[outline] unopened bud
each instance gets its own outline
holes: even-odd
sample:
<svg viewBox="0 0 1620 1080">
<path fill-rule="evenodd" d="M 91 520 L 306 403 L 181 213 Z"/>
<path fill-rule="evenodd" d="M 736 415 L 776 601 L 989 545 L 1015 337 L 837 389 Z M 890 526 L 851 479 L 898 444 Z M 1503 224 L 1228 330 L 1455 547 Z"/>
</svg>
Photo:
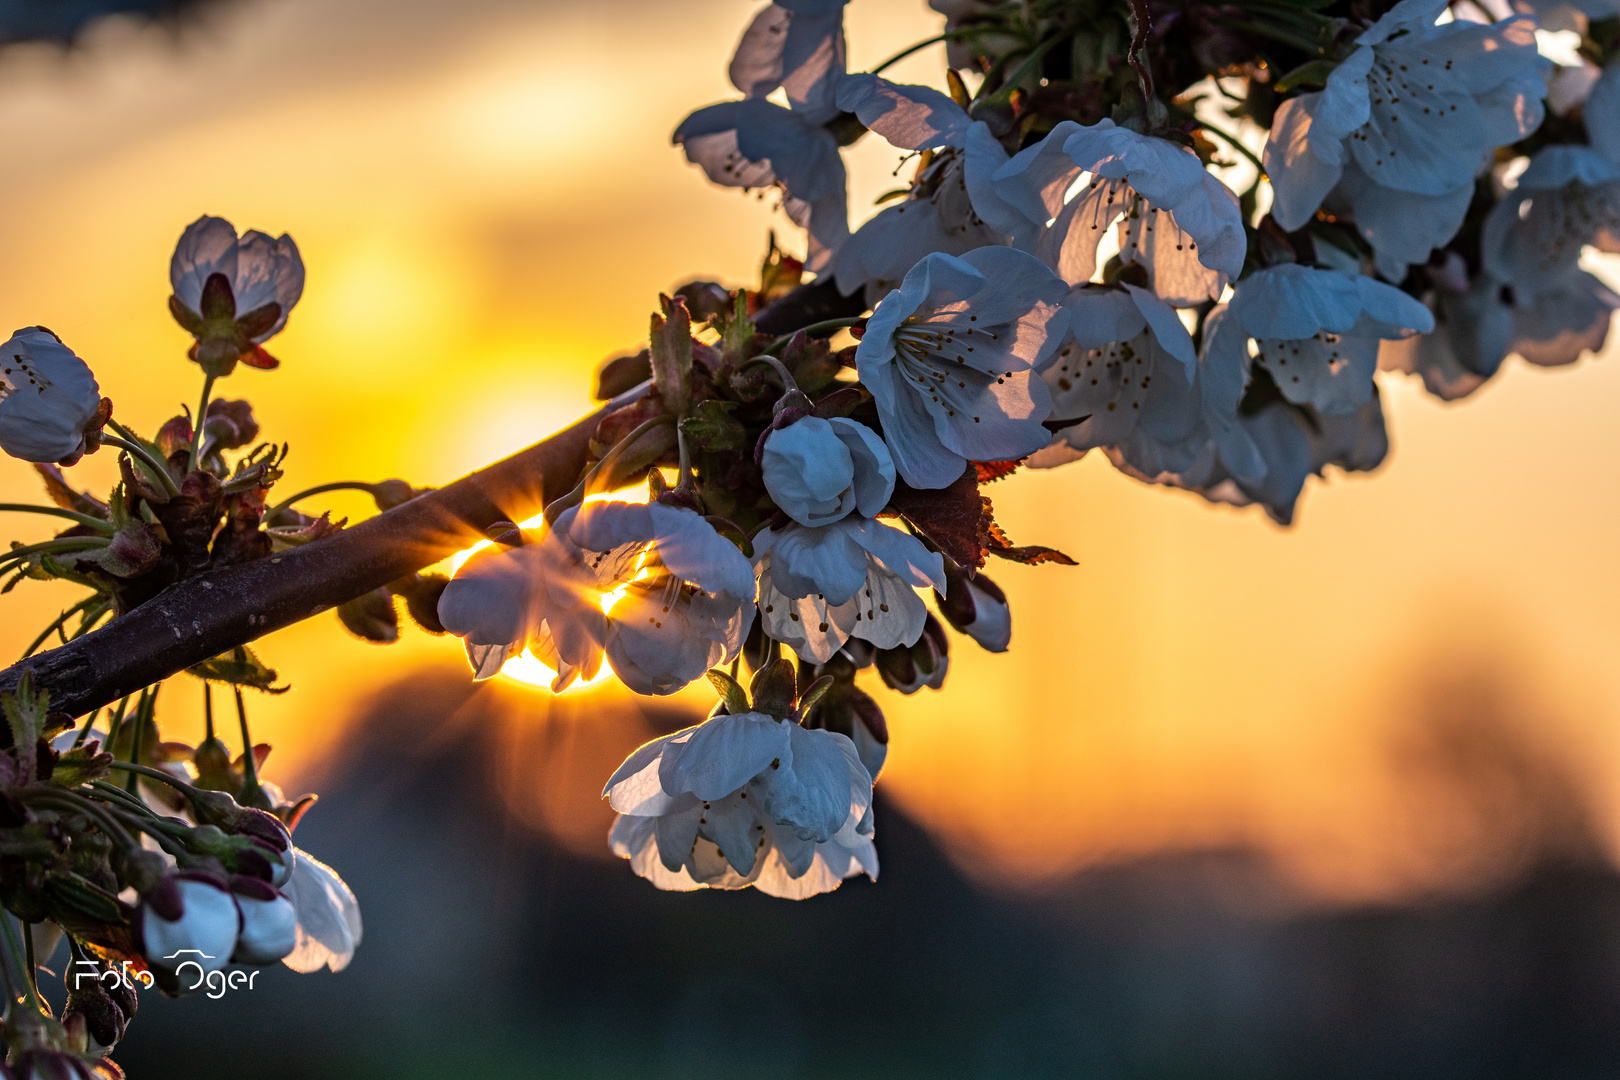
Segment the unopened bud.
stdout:
<svg viewBox="0 0 1620 1080">
<path fill-rule="evenodd" d="M 971 637 L 982 647 L 991 652 L 1005 652 L 1009 646 L 1011 634 L 1010 608 L 1004 592 L 988 576 L 981 573 L 971 578 L 964 574 L 948 572 L 947 593 L 943 597 L 935 590 L 936 607 L 956 630 Z"/>
<path fill-rule="evenodd" d="M 298 920 L 294 906 L 287 896 L 265 882 L 252 878 L 237 878 L 232 881 L 231 890 L 241 914 L 241 928 L 231 958 L 233 962 L 256 965 L 275 963 L 287 956 L 296 945 Z"/>
<path fill-rule="evenodd" d="M 167 875 L 144 895 L 133 924 L 137 946 L 166 993 L 174 994 L 198 988 L 203 981 L 203 975 L 224 968 L 235 948 L 241 919 L 238 907 L 225 882 L 209 875 L 183 871 Z M 189 981 L 180 978 L 183 970 L 189 972 L 194 964 L 197 977 Z"/>
<path fill-rule="evenodd" d="M 248 401 L 241 399 L 234 400 L 216 399 L 209 404 L 203 426 L 204 435 L 211 441 L 214 449 L 221 450 L 237 449 L 251 443 L 258 437 L 260 429 Z"/>
<path fill-rule="evenodd" d="M 751 681 L 750 690 L 754 710 L 780 719 L 791 715 L 794 710 L 797 693 L 796 675 L 793 663 L 779 657 L 757 672 Z"/>
<path fill-rule="evenodd" d="M 344 627 L 357 637 L 374 643 L 391 644 L 399 639 L 398 614 L 394 604 L 393 595 L 386 586 L 371 591 L 338 606 L 337 614 Z"/>
<path fill-rule="evenodd" d="M 129 1020 L 136 1010 L 134 991 L 123 972 L 110 964 L 96 959 L 71 959 L 64 972 L 63 981 L 68 993 L 62 1019 L 70 1039 L 77 1044 L 82 1034 L 84 1053 L 97 1058 L 110 1051 L 123 1037 Z"/>
<path fill-rule="evenodd" d="M 949 665 L 949 641 L 943 627 L 933 615 L 929 613 L 922 633 L 913 645 L 877 650 L 875 664 L 886 685 L 904 694 L 912 694 L 925 687 L 938 690 L 942 687 Z"/>
</svg>

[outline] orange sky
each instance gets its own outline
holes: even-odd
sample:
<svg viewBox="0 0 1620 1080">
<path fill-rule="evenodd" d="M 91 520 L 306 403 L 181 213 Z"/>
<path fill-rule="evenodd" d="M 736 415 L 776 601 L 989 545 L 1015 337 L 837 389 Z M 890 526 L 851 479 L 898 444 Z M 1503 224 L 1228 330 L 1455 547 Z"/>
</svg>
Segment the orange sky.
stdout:
<svg viewBox="0 0 1620 1080">
<path fill-rule="evenodd" d="M 252 398 L 267 434 L 292 441 L 288 489 L 339 477 L 442 483 L 540 436 L 588 408 L 589 371 L 601 357 L 639 342 L 658 291 L 699 274 L 749 281 L 773 218 L 769 206 L 707 185 L 667 143 L 685 110 L 729 95 L 724 66 L 753 2 L 538 4 L 492 0 L 272 0 L 224 8 L 184 35 L 108 23 L 76 54 L 16 48 L 0 56 L 0 134 L 12 163 L 0 176 L 0 325 L 48 324 L 90 361 L 124 421 L 149 430 L 197 393 L 196 373 L 165 310 L 167 258 L 180 228 L 204 211 L 299 240 L 310 270 L 307 294 L 273 347 L 284 368 L 233 375 L 222 393 Z M 1620 510 L 1617 366 L 1603 361 L 1547 373 L 1517 364 L 1471 401 L 1442 406 L 1400 378 L 1382 381 L 1396 450 L 1380 473 L 1313 486 L 1294 529 L 1122 478 L 1100 459 L 1000 483 L 988 492 L 1014 541 L 1060 546 L 1079 567 L 991 567 L 1015 607 L 1014 650 L 996 658 L 959 639 L 946 692 L 904 699 L 882 692 L 895 740 L 883 783 L 985 878 L 1023 880 L 1169 846 L 1256 842 L 1328 896 L 1422 887 L 1448 872 L 1414 830 L 1388 750 L 1412 729 L 1425 681 L 1491 676 L 1523 736 L 1569 767 L 1610 834 L 1620 817 L 1620 692 L 1610 660 L 1620 642 L 1620 571 L 1612 554 Z M 425 662 L 457 663 L 455 644 L 413 633 L 392 649 L 361 644 L 323 617 L 269 638 L 262 651 L 299 689 L 256 705 L 257 733 L 279 746 L 270 773 L 297 788 L 370 690 Z M 938 29 L 922 0 L 862 0 L 849 8 L 852 67 L 869 64 Z M 70 590 L 28 582 L 6 598 L 0 648 L 15 654 Z M 857 217 L 888 186 L 899 154 L 869 138 L 852 155 L 852 207 Z M 195 687 L 177 682 L 168 714 L 177 735 L 196 723 Z M 0 500 L 36 497 L 27 469 L 0 461 Z M 900 79 L 939 81 L 941 57 L 929 50 L 894 70 Z M 586 757 L 608 763 L 638 736 L 623 731 Z M 545 727 L 545 705 L 513 707 L 511 723 Z M 578 800 L 594 797 L 590 768 L 567 774 Z M 7 523 L 30 541 L 46 530 L 26 519 Z M 107 486 L 107 456 L 80 470 Z M 531 732 L 516 743 L 541 755 L 548 740 Z M 573 732 L 590 710 L 568 709 Z"/>
</svg>

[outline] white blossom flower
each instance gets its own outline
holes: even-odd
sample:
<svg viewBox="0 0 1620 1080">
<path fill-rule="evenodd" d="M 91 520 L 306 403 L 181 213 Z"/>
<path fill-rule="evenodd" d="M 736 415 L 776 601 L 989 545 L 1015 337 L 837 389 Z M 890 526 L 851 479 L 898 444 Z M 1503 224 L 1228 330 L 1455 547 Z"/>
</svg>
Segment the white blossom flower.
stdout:
<svg viewBox="0 0 1620 1080">
<path fill-rule="evenodd" d="M 1486 270 L 1501 282 L 1530 291 L 1574 268 L 1584 247 L 1591 246 L 1607 252 L 1620 252 L 1620 165 L 1588 147 L 1550 144 L 1534 156 L 1513 190 L 1505 193 L 1486 218 L 1481 245 Z"/>
<path fill-rule="evenodd" d="M 909 150 L 923 150 L 944 147 L 962 148 L 972 119 L 946 94 L 926 86 L 893 83 L 876 75 L 859 73 L 844 76 L 837 82 L 836 103 L 841 110 L 854 113 L 862 124 L 898 148 Z"/>
<path fill-rule="evenodd" d="M 1538 287 L 1522 289 L 1514 286 L 1514 336 L 1511 350 L 1536 366 L 1562 366 L 1573 362 L 1586 352 L 1597 353 L 1603 348 L 1615 309 L 1620 309 L 1620 296 L 1595 276 L 1577 267 L 1556 275 L 1547 275 Z"/>
<path fill-rule="evenodd" d="M 812 527 L 828 524 L 857 511 L 865 517 L 875 517 L 886 506 L 894 488 L 896 474 L 892 458 L 880 437 L 864 424 L 842 417 L 824 419 L 808 415 L 768 434 L 763 444 L 761 463 L 766 488 L 777 507 L 799 524 Z"/>
<path fill-rule="evenodd" d="M 943 592 L 946 587 L 942 557 L 902 530 L 854 514 L 818 529 L 795 525 L 764 531 L 755 541 L 755 560 L 759 567 L 759 605 L 763 629 L 771 637 L 792 647 L 802 659 L 824 664 L 852 635 L 883 649 L 915 643 L 923 631 L 928 609 L 913 589 L 931 584 Z"/>
<path fill-rule="evenodd" d="M 1387 453 L 1388 441 L 1377 391 L 1358 411 L 1337 417 L 1286 402 L 1272 389 L 1270 401 L 1263 398 L 1234 417 L 1227 432 L 1209 436 L 1194 455 L 1181 458 L 1175 471 L 1157 471 L 1126 455 L 1137 446 L 1111 447 L 1105 451 L 1118 469 L 1141 480 L 1195 491 L 1212 502 L 1238 506 L 1260 504 L 1278 524 L 1289 525 L 1307 477 L 1321 474 L 1330 465 L 1350 471 L 1368 471 L 1380 465 Z"/>
<path fill-rule="evenodd" d="M 864 869 L 875 881 L 878 863 L 872 846 L 871 779 L 850 739 L 834 732 L 804 729 L 794 722 L 753 712 L 720 716 L 640 747 L 610 778 L 603 792 L 619 815 L 610 838 L 614 852 L 631 860 L 633 870 L 665 889 L 756 887 L 775 896 L 798 898 L 834 889 L 843 879 Z"/>
<path fill-rule="evenodd" d="M 855 354 L 861 381 L 874 396 L 884 435 L 899 474 L 914 488 L 943 488 L 961 476 L 968 460 L 1010 460 L 1030 454 L 1048 443 L 1049 433 L 1042 423 L 1050 413 L 1049 391 L 1032 370 L 1057 348 L 1066 324 L 1060 302 L 1067 289 L 1048 268 L 1030 255 L 1007 248 L 988 246 L 959 257 L 936 253 L 924 258 L 875 309 Z"/>
<path fill-rule="evenodd" d="M 845 71 L 846 53 L 843 31 L 843 10 L 848 0 L 817 3 L 806 0 L 787 0 L 767 6 L 755 17 L 740 40 L 727 73 L 733 85 L 749 99 L 764 99 L 781 86 L 793 110 L 824 121 L 831 115 L 839 79 Z"/>
<path fill-rule="evenodd" d="M 698 514 L 688 509 L 657 503 L 642 506 L 612 500 L 566 510 L 539 543 L 473 557 L 447 586 L 438 607 L 445 628 L 463 638 L 478 678 L 491 677 L 507 657 L 532 647 L 539 658 L 558 672 L 554 690 L 597 673 L 605 653 L 617 676 L 639 694 L 668 694 L 677 691 L 716 664 L 736 657 L 751 626 L 755 588 L 750 561 Z M 608 612 L 603 610 L 603 597 L 622 591 Z"/>
<path fill-rule="evenodd" d="M 1266 368 L 1284 397 L 1291 402 L 1312 405 L 1326 415 L 1344 415 L 1360 409 L 1370 399 L 1380 340 L 1433 331 L 1434 317 L 1424 305 L 1394 287 L 1372 279 L 1288 263 L 1254 273 L 1238 284 L 1219 333 L 1210 333 L 1210 363 L 1228 368 L 1249 366 L 1248 339 L 1258 342 L 1251 363 Z"/>
<path fill-rule="evenodd" d="M 1037 468 L 1074 459 L 1090 448 L 1118 443 L 1129 437 L 1141 421 L 1160 427 L 1185 425 L 1146 402 L 1154 386 L 1170 379 L 1189 386 L 1196 376 L 1198 360 L 1191 337 L 1175 311 L 1149 291 L 1127 284 L 1121 288 L 1087 287 L 1073 290 L 1064 302 L 1069 314 L 1068 336 L 1062 348 L 1047 360 L 1040 372 L 1051 392 L 1054 423 L 1074 421 L 1053 434 L 1051 446 L 1030 460 Z M 1180 366 L 1180 375 L 1165 373 L 1170 366 Z"/>
<path fill-rule="evenodd" d="M 820 124 L 762 98 L 716 104 L 694 112 L 677 128 L 672 140 L 684 150 L 689 160 L 702 168 L 711 181 L 724 186 L 752 189 L 780 185 L 787 196 L 783 209 L 810 234 L 811 250 L 805 266 L 814 273 L 825 268 L 848 235 L 845 170 L 836 137 Z"/>
<path fill-rule="evenodd" d="M 1296 96 L 1279 106 L 1262 157 L 1274 190 L 1273 216 L 1286 231 L 1301 228 L 1337 185 L 1377 256 L 1380 273 L 1393 281 L 1404 279 L 1407 263 L 1426 261 L 1429 250 L 1448 241 L 1463 221 L 1475 180 L 1492 149 L 1528 135 L 1541 121 L 1546 88 L 1536 47 L 1534 17 L 1516 16 L 1488 26 L 1459 20 L 1436 26 L 1446 0 L 1403 0 L 1357 38 L 1358 48 L 1332 71 L 1322 91 Z"/>
<path fill-rule="evenodd" d="M 1460 273 L 1443 275 L 1430 301 L 1437 326 L 1432 333 L 1384 341 L 1379 351 L 1379 368 L 1419 375 L 1429 392 L 1445 401 L 1462 399 L 1494 376 L 1510 350 L 1514 334 L 1514 310 L 1502 294 L 1512 291 L 1486 273 L 1470 285 L 1460 257 L 1452 255 Z"/>
<path fill-rule="evenodd" d="M 138 945 L 148 966 L 171 983 L 177 983 L 176 974 L 183 964 L 196 963 L 203 973 L 217 971 L 228 963 L 236 945 L 241 919 L 238 907 L 225 883 L 207 875 L 183 871 L 168 874 L 144 896 L 137 913 L 134 928 Z"/>
<path fill-rule="evenodd" d="M 50 463 L 72 459 L 84 450 L 84 432 L 97 417 L 101 401 L 99 387 L 89 367 L 53 333 L 40 326 L 18 329 L 0 349 L 0 450 L 29 462 Z"/>
<path fill-rule="evenodd" d="M 283 329 L 305 286 L 305 269 L 296 244 L 288 234 L 275 238 L 254 229 L 238 236 L 233 224 L 223 218 L 203 216 L 185 229 L 171 259 L 172 310 L 183 325 L 201 339 L 212 336 L 227 340 L 239 329 L 242 339 L 237 345 L 259 346 Z M 275 367 L 276 362 L 266 354 L 256 356 L 244 348 L 242 360 L 252 366 Z M 207 282 L 217 274 L 228 288 L 218 296 L 209 292 Z"/>
<path fill-rule="evenodd" d="M 295 849 L 292 875 L 283 891 L 293 904 L 297 919 L 295 947 L 281 959 L 286 966 L 297 972 L 310 974 L 324 966 L 335 972 L 347 967 L 361 941 L 363 928 L 358 904 L 351 890 L 335 871 L 301 849 Z"/>
<path fill-rule="evenodd" d="M 837 138 L 824 126 L 838 115 L 835 94 L 846 67 L 842 21 L 844 4 L 838 0 L 786 0 L 763 9 L 746 31 L 730 66 L 730 78 L 746 98 L 702 108 L 689 115 L 676 130 L 672 141 L 717 184 L 748 189 L 779 186 L 785 194 L 783 210 L 809 232 L 810 250 L 805 267 L 815 273 L 824 269 L 848 235 L 845 170 Z M 790 102 L 787 109 L 765 99 L 780 86 Z"/>
<path fill-rule="evenodd" d="M 260 965 L 273 963 L 286 957 L 297 945 L 298 914 L 292 900 L 271 885 L 258 879 L 243 877 L 233 881 L 231 891 L 241 915 L 241 927 L 230 959 L 237 963 Z"/>
<path fill-rule="evenodd" d="M 1108 229 L 1118 220 L 1121 262 L 1141 264 L 1148 270 L 1153 291 L 1169 304 L 1183 307 L 1219 297 L 1226 283 L 1241 272 L 1247 243 L 1237 197 L 1186 147 L 1159 137 L 1145 136 L 1105 119 L 1087 128 L 1068 120 L 1058 124 L 1043 140 L 1021 150 L 982 183 L 970 178 L 969 186 L 981 217 L 1014 236 L 1016 245 L 1038 255 L 1071 284 L 1084 284 L 1095 275 L 1097 247 Z M 1073 189 L 1083 173 L 1092 178 L 1077 192 Z"/>
<path fill-rule="evenodd" d="M 888 205 L 861 226 L 838 251 L 833 266 L 839 290 L 847 295 L 864 286 L 871 305 L 900 283 L 906 273 L 926 256 L 938 252 L 959 256 L 980 247 L 1006 244 L 1009 238 L 981 217 L 970 194 L 969 176 L 987 175 L 1007 160 L 1007 155 L 982 122 L 976 123 L 946 95 L 927 87 L 892 84 L 873 75 L 848 75 L 840 82 L 838 102 L 899 149 L 933 149 L 914 180 L 908 197 Z"/>
</svg>

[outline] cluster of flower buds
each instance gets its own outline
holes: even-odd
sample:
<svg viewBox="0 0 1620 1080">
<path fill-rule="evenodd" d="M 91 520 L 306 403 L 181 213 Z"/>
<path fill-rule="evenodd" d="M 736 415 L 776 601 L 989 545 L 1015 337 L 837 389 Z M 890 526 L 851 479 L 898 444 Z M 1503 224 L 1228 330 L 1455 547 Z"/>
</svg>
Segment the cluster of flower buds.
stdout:
<svg viewBox="0 0 1620 1080">
<path fill-rule="evenodd" d="M 44 927 L 69 939 L 68 1000 L 59 1022 L 50 1016 L 14 942 L 0 942 L 0 971 L 9 985 L 26 989 L 30 1008 L 12 1010 L 4 1024 L 13 1066 L 36 1055 L 58 1055 L 82 1076 L 119 1040 L 136 1010 L 137 992 L 155 986 L 172 995 L 245 985 L 252 975 L 224 970 L 229 964 L 256 966 L 282 961 L 298 970 L 345 966 L 360 938 L 359 913 L 352 894 L 332 870 L 292 845 L 290 832 L 310 800 L 287 805 L 275 788 L 257 782 L 254 753 L 208 770 L 211 746 L 192 748 L 160 740 L 153 715 L 156 693 L 144 694 L 133 714 L 115 713 L 105 746 L 131 749 L 117 756 L 91 735 L 90 720 L 76 732 L 26 674 L 14 694 L 0 695 L 6 722 L 0 740 L 0 902 L 26 926 Z M 276 812 L 245 804 L 262 801 Z"/>
<path fill-rule="evenodd" d="M 1378 467 L 1389 448 L 1375 377 L 1379 367 L 1417 373 L 1441 397 L 1472 391 L 1513 351 L 1536 364 L 1564 364 L 1601 345 L 1619 299 L 1577 264 L 1586 247 L 1620 251 L 1620 19 L 1594 23 L 1564 4 L 1548 15 L 1582 33 L 1580 66 L 1560 68 L 1538 52 L 1536 15 L 1424 0 L 1286 5 L 1245 0 L 1220 8 L 1163 0 L 1096 4 L 939 0 L 951 66 L 941 89 L 846 71 L 842 0 L 777 0 L 748 24 L 728 69 L 741 98 L 696 110 L 675 130 L 674 143 L 718 185 L 779 191 L 786 214 L 807 230 L 807 259 L 790 263 L 772 243 L 758 289 L 733 291 L 698 281 L 663 299 L 646 351 L 609 362 L 597 375 L 601 398 L 647 387 L 603 420 L 579 486 L 549 506 L 543 529 L 511 532 L 466 564 L 439 601 L 440 624 L 462 637 L 480 679 L 526 649 L 556 672 L 557 690 L 607 664 L 635 692 L 666 695 L 743 658 L 765 679 L 782 644 L 798 655 L 801 688 L 827 682 L 823 697 L 793 714 L 806 730 L 843 734 L 875 777 L 888 743 L 880 707 L 855 681 L 865 667 L 901 694 L 941 687 L 949 666 L 949 627 L 997 653 L 1012 640 L 1008 598 L 982 570 L 989 554 L 1026 563 L 1069 561 L 1053 549 L 1012 546 L 979 488 L 1022 467 L 1053 468 L 1098 449 L 1125 474 L 1235 505 L 1256 504 L 1287 525 L 1309 475 Z M 620 819 L 613 847 L 664 888 L 771 882 L 771 892 L 802 894 L 730 857 L 717 800 L 750 798 L 749 756 L 700 791 L 660 764 L 661 788 L 644 786 L 650 764 L 705 750 L 710 724 L 639 750 L 608 787 Z M 918 160 L 913 181 L 852 231 L 841 149 L 869 132 Z M 755 317 L 802 299 L 799 332 L 775 338 L 756 332 Z M 711 814 L 693 834 L 650 824 L 677 804 Z M 801 823 L 756 801 L 749 822 L 772 837 Z M 650 505 L 600 498 L 646 477 Z M 1226 186 L 1239 157 L 1254 167 L 1246 191 Z M 836 351 L 830 338 L 846 328 L 859 343 Z"/>
<path fill-rule="evenodd" d="M 204 684 L 208 734 L 196 748 L 161 738 L 156 715 L 160 684 L 137 691 L 81 722 L 53 711 L 26 669 L 14 693 L 0 694 L 7 724 L 0 730 L 0 903 L 39 939 L 69 939 L 68 1001 L 58 1021 L 41 998 L 16 942 L 0 938 L 0 973 L 14 994 L 3 1025 L 10 1060 L 0 1076 L 78 1077 L 123 1075 L 105 1055 L 122 1037 L 144 989 L 218 994 L 253 982 L 253 967 L 280 962 L 300 972 L 346 967 L 363 931 L 355 897 L 332 869 L 292 845 L 291 833 L 315 796 L 289 800 L 258 773 L 270 748 L 250 738 L 242 691 L 282 692 L 277 673 L 244 644 L 187 670 Z M 296 503 L 331 490 L 360 490 L 386 511 L 422 494 L 403 480 L 332 482 L 271 502 L 287 447 L 263 441 L 249 402 L 212 397 L 214 384 L 241 363 L 258 369 L 278 366 L 263 344 L 283 328 L 303 289 L 304 268 L 291 238 L 238 232 L 224 219 L 205 216 L 186 229 L 171 260 L 171 313 L 194 340 L 189 356 L 203 369 L 204 391 L 196 412 L 173 417 L 144 439 L 116 420 L 88 365 L 51 332 L 37 326 L 19 331 L 5 344 L 0 369 L 0 450 L 36 465 L 51 504 L 2 504 L 0 509 L 67 519 L 68 527 L 46 541 L 13 545 L 0 556 L 6 591 L 28 578 L 70 581 L 89 592 L 43 630 L 24 654 L 25 661 L 55 636 L 64 644 L 139 606 L 175 582 L 310 543 L 343 528 L 345 521 L 299 513 Z M 342 624 L 369 641 L 398 638 L 396 599 L 430 632 L 442 633 L 435 612 L 447 578 L 418 572 L 338 607 Z M 62 470 L 105 444 L 119 450 L 119 480 L 105 500 L 77 488 Z M 235 755 L 214 731 L 212 689 L 224 685 L 235 694 L 243 748 Z"/>
</svg>

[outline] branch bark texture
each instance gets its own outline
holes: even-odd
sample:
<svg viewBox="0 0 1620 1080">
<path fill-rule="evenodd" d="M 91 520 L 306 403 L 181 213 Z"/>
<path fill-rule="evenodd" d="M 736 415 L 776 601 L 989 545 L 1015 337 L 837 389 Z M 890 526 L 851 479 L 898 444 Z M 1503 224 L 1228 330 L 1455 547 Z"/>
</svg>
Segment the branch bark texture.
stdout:
<svg viewBox="0 0 1620 1080">
<path fill-rule="evenodd" d="M 52 710 L 79 716 L 230 649 L 330 609 L 449 556 L 484 538 L 484 529 L 501 520 L 521 521 L 538 513 L 547 502 L 573 489 L 585 464 L 590 442 L 602 417 L 642 393 L 640 387 L 608 403 L 566 429 L 475 473 L 318 541 L 270 557 L 190 577 L 89 635 L 0 671 L 0 692 L 14 689 L 24 669 L 32 669 L 36 686 L 49 690 Z M 859 300 L 841 298 L 829 284 L 805 286 L 760 312 L 757 322 L 763 332 L 782 333 L 829 317 Z"/>
</svg>

